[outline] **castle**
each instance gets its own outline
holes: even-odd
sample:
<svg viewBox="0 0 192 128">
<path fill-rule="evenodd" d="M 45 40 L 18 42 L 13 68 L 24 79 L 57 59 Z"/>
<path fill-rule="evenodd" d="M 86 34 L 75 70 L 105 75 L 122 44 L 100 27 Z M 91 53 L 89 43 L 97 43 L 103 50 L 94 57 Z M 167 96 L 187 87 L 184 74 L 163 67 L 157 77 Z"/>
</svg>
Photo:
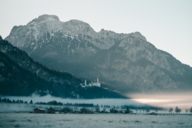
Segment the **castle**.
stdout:
<svg viewBox="0 0 192 128">
<path fill-rule="evenodd" d="M 84 81 L 84 84 L 80 84 L 84 87 L 91 87 L 96 86 L 97 87 L 101 87 L 101 84 L 98 77 L 95 82 L 93 81 L 94 82 L 87 83 L 87 80 Z"/>
</svg>

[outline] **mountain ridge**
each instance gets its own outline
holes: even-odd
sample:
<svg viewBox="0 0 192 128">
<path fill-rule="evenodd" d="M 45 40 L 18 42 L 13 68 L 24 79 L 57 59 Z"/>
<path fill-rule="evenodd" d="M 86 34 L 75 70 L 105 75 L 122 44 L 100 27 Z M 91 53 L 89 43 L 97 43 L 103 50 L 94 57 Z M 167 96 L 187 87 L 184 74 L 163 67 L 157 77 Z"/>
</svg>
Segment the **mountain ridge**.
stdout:
<svg viewBox="0 0 192 128">
<path fill-rule="evenodd" d="M 192 67 L 183 64 L 175 58 L 172 55 L 157 48 L 146 39 L 141 33 L 137 32 L 126 34 L 120 33 L 116 33 L 112 31 L 103 30 L 96 32 L 89 26 L 84 27 L 81 23 L 83 22 L 78 22 L 78 25 L 74 25 L 69 22 L 55 21 L 57 22 L 48 21 L 50 22 L 43 23 L 38 26 L 33 26 L 27 25 L 21 26 L 16 30 L 12 31 L 6 39 L 14 45 L 27 52 L 32 58 L 54 70 L 61 71 L 66 71 L 71 73 L 76 76 L 92 79 L 99 76 L 103 82 L 107 83 L 112 88 L 123 92 L 127 92 L 132 90 L 143 91 L 154 90 L 152 91 L 164 90 L 191 89 L 192 81 Z M 34 34 L 34 30 L 38 30 L 38 32 Z"/>
</svg>

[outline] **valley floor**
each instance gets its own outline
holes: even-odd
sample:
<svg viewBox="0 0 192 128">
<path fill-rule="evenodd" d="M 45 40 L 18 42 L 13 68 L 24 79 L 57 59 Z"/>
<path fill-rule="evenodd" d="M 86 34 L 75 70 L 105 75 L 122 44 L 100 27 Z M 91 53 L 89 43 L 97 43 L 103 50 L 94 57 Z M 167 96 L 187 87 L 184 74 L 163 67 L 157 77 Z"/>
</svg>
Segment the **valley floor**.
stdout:
<svg viewBox="0 0 192 128">
<path fill-rule="evenodd" d="M 24 113 L 0 113 L 0 128 L 36 128 L 34 127 L 43 128 L 45 127 L 48 128 L 99 128 L 103 127 L 104 128 L 128 128 L 126 127 L 135 128 L 191 128 L 192 126 L 192 119 L 190 115 L 133 115 L 127 114 L 129 115 L 121 114 L 44 114 Z"/>
</svg>

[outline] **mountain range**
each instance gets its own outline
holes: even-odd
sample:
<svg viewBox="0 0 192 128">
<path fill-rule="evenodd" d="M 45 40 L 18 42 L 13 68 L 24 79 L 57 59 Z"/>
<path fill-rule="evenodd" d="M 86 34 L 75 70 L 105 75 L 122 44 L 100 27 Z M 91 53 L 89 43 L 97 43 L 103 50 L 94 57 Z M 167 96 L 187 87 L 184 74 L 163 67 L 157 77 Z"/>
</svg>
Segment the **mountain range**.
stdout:
<svg viewBox="0 0 192 128">
<path fill-rule="evenodd" d="M 123 33 L 115 33 L 115 32 L 102 29 L 101 31 L 97 32 L 87 23 L 77 20 L 72 20 L 65 22 L 60 21 L 58 17 L 54 15 L 42 15 L 34 19 L 25 25 L 15 26 L 12 29 L 10 33 L 5 39 L 18 48 L 27 52 L 29 56 L 39 63 L 44 65 L 53 70 L 60 72 L 67 72 L 79 78 L 84 79 L 92 80 L 99 76 L 101 81 L 106 87 L 120 91 L 122 93 L 134 92 L 167 91 L 187 90 L 192 89 L 192 68 L 189 66 L 182 63 L 170 54 L 157 48 L 152 44 L 139 32 L 135 32 L 127 34 Z"/>
<path fill-rule="evenodd" d="M 48 94 L 53 96 L 67 98 L 126 98 L 119 93 L 102 87 L 92 86 L 82 86 L 83 80 L 75 77 L 68 73 L 54 71 L 49 69 L 42 65 L 36 62 L 32 59 L 23 51 L 13 46 L 7 41 L 0 38 L 0 95 L 7 96 L 29 96 L 34 94 L 43 96 Z"/>
</svg>

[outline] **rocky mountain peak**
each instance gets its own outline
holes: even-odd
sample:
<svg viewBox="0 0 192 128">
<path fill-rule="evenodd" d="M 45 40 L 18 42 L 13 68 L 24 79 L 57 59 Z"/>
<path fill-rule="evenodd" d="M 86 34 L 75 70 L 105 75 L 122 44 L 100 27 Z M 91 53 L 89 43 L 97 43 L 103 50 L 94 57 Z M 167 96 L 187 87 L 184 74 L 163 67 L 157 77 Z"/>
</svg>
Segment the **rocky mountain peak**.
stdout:
<svg viewBox="0 0 192 128">
<path fill-rule="evenodd" d="M 98 33 L 101 35 L 110 36 L 114 36 L 118 35 L 118 34 L 114 32 L 109 30 L 101 29 Z"/>
<path fill-rule="evenodd" d="M 76 34 L 84 34 L 88 35 L 86 34 L 90 35 L 95 33 L 94 29 L 87 23 L 82 21 L 73 19 L 73 20 L 68 21 L 63 23 L 63 31 L 67 32 L 68 33 L 73 35 Z"/>
<path fill-rule="evenodd" d="M 130 33 L 129 35 L 136 38 L 146 41 L 147 41 L 145 37 L 139 32 L 132 32 L 134 33 Z"/>
<path fill-rule="evenodd" d="M 36 24 L 44 22 L 54 21 L 58 21 L 56 22 L 60 21 L 58 17 L 55 15 L 51 15 L 46 14 L 39 16 L 39 17 L 34 19 L 30 22 L 28 23 L 31 24 Z"/>
<path fill-rule="evenodd" d="M 70 20 L 64 23 L 68 25 L 78 26 L 83 28 L 84 27 L 90 27 L 91 29 L 91 26 L 87 23 L 80 20 L 72 19 L 74 20 Z"/>
</svg>

